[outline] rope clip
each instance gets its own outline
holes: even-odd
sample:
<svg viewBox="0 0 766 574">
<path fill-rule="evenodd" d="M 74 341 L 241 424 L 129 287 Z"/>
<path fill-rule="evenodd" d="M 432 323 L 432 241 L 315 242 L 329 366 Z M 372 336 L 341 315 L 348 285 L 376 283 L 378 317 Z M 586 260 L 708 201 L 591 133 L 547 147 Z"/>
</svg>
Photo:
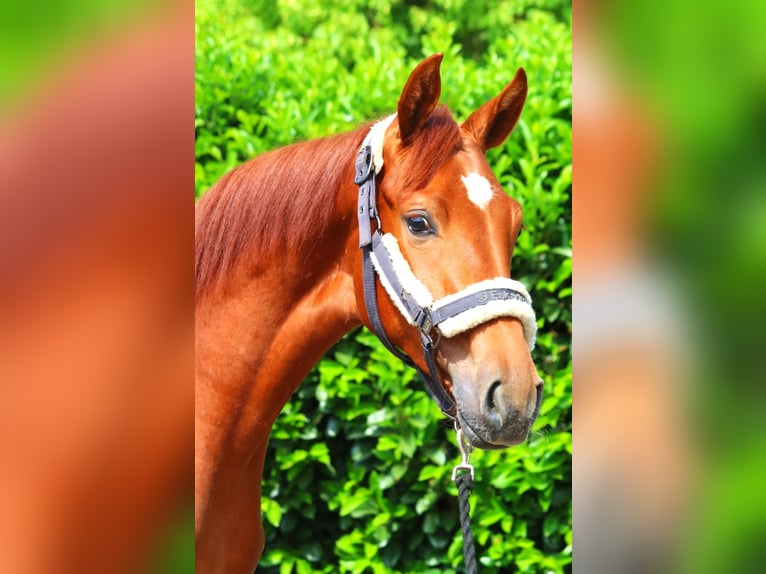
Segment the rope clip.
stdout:
<svg viewBox="0 0 766 574">
<path fill-rule="evenodd" d="M 455 481 L 459 472 L 469 472 L 472 481 L 474 478 L 474 468 L 469 461 L 473 448 L 465 437 L 462 430 L 458 425 L 456 420 L 455 426 L 456 432 L 457 443 L 461 456 L 461 462 L 453 468 L 452 477 L 453 482 Z"/>
</svg>

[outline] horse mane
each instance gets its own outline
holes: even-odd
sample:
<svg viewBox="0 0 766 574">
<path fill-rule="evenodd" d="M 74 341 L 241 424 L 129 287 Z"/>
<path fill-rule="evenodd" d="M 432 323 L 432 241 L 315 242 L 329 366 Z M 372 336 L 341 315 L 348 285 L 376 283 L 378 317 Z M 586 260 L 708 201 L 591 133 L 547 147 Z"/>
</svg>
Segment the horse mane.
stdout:
<svg viewBox="0 0 766 574">
<path fill-rule="evenodd" d="M 224 175 L 198 202 L 195 217 L 195 267 L 197 299 L 235 267 L 245 251 L 264 257 L 279 249 L 289 252 L 300 250 L 309 241 L 321 236 L 335 216 L 336 194 L 351 174 L 350 167 L 372 123 L 367 123 L 351 132 L 294 144 L 268 152 L 249 161 Z M 406 186 L 424 187 L 450 155 L 461 149 L 460 129 L 446 107 L 440 105 L 424 124 L 422 132 L 408 148 L 403 161 Z"/>
</svg>

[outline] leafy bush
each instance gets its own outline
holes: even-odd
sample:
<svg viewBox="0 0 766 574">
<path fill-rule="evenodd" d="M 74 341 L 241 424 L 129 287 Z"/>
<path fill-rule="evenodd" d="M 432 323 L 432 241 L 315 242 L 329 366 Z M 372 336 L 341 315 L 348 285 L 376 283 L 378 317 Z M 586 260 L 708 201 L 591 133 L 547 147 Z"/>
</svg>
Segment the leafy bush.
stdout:
<svg viewBox="0 0 766 574">
<path fill-rule="evenodd" d="M 407 74 L 425 55 L 444 51 L 442 100 L 459 120 L 500 91 L 520 65 L 528 71 L 529 95 L 520 123 L 505 145 L 489 152 L 489 160 L 503 187 L 523 205 L 526 229 L 516 246 L 513 275 L 531 288 L 540 327 L 534 358 L 547 386 L 540 416 L 526 445 L 503 451 L 475 452 L 476 482 L 472 502 L 475 539 L 482 572 L 569 572 L 571 558 L 571 6 L 559 0 L 436 0 L 429 2 L 378 0 L 308 1 L 198 0 L 196 26 L 196 193 L 198 197 L 225 172 L 253 156 L 293 142 L 344 131 L 393 111 Z M 259 572 L 461 572 L 462 562 L 456 492 L 449 475 L 459 456 L 449 429 L 414 373 L 389 354 L 367 330 L 356 330 L 331 349 L 294 394 L 273 428 L 265 471 L 263 512 L 268 541 Z"/>
</svg>

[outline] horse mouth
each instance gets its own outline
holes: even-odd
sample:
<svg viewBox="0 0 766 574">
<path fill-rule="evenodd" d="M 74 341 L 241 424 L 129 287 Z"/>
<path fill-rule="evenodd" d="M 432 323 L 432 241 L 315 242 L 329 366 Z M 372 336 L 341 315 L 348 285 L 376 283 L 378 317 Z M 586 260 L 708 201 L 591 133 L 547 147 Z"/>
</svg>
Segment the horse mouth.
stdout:
<svg viewBox="0 0 766 574">
<path fill-rule="evenodd" d="M 464 413 L 458 405 L 457 414 L 457 422 L 463 430 L 464 436 L 473 447 L 488 450 L 497 450 L 520 444 L 527 440 L 531 428 L 539 413 L 542 401 L 542 385 L 538 385 L 534 409 L 532 414 L 528 417 L 515 417 L 499 427 L 483 420 L 482 416 L 474 414 L 469 409 Z"/>
<path fill-rule="evenodd" d="M 526 439 L 528 435 L 528 430 L 520 435 L 518 438 L 506 439 L 501 443 L 491 442 L 493 440 L 488 432 L 481 433 L 476 431 L 470 423 L 466 421 L 458 409 L 457 418 L 464 435 L 470 444 L 475 448 L 479 448 L 485 450 L 500 450 L 515 445 L 523 443 Z"/>
</svg>

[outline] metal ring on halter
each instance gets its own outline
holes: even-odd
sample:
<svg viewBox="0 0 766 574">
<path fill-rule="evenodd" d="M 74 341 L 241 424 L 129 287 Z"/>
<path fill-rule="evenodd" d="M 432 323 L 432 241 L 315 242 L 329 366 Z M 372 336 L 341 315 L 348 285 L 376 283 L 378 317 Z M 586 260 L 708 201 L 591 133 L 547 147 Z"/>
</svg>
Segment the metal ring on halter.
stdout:
<svg viewBox="0 0 766 574">
<path fill-rule="evenodd" d="M 433 327 L 430 331 L 426 331 L 421 328 L 421 333 L 424 338 L 428 341 L 429 348 L 433 350 L 437 349 L 440 343 L 442 335 L 440 330 L 436 327 Z M 435 340 L 431 335 L 435 333 L 436 335 Z"/>
</svg>

